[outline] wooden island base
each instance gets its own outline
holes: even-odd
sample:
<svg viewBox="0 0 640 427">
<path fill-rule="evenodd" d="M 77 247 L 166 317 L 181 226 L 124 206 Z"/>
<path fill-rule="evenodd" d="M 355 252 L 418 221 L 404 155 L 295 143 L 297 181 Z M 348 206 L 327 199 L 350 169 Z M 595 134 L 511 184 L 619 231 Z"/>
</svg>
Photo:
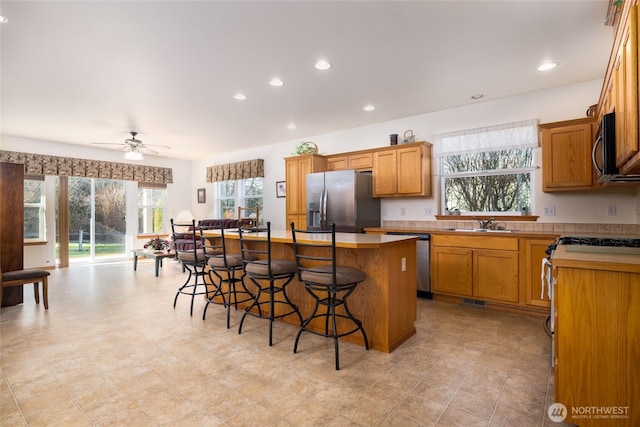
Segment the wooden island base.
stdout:
<svg viewBox="0 0 640 427">
<path fill-rule="evenodd" d="M 397 236 L 337 233 L 337 256 L 339 265 L 359 268 L 367 274 L 367 279 L 360 283 L 348 300 L 349 308 L 353 315 L 362 321 L 371 348 L 390 353 L 417 332 L 414 326 L 417 314 L 416 277 L 416 238 L 409 236 Z M 294 304 L 298 305 L 303 318 L 308 317 L 312 311 L 314 301 L 296 277 L 287 288 L 287 294 Z M 295 261 L 290 231 L 271 231 L 273 257 Z M 224 232 L 229 253 L 240 253 L 239 238 L 237 232 Z M 351 334 L 341 339 L 364 345 L 361 334 Z M 267 237 L 264 233 L 244 234 L 247 239 L 263 240 Z M 210 239 L 219 238 L 219 233 L 213 230 L 203 232 Z M 289 316 L 281 319 L 286 322 L 298 325 L 297 316 Z M 312 325 L 312 329 L 319 331 L 324 330 L 324 323 L 318 322 Z M 249 290 L 255 289 L 255 285 L 246 277 L 245 282 Z M 352 324 L 342 325 L 346 328 L 351 328 Z M 342 330 L 340 322 L 337 329 Z"/>
</svg>

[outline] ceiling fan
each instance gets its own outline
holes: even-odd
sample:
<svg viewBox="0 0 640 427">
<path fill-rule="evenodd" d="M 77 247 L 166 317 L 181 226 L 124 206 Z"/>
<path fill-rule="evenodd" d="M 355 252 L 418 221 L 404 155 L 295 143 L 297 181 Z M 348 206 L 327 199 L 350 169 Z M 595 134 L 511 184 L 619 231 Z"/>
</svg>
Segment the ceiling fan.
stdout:
<svg viewBox="0 0 640 427">
<path fill-rule="evenodd" d="M 107 145 L 120 147 L 120 149 L 126 149 L 125 155 L 125 159 L 130 160 L 143 160 L 143 155 L 141 150 L 145 150 L 153 154 L 158 154 L 160 153 L 151 147 L 158 149 L 170 149 L 172 148 L 166 145 L 150 144 L 144 144 L 141 139 L 136 139 L 137 132 L 131 131 L 131 138 L 127 138 L 121 143 L 101 143 L 93 142 L 94 145 Z"/>
</svg>

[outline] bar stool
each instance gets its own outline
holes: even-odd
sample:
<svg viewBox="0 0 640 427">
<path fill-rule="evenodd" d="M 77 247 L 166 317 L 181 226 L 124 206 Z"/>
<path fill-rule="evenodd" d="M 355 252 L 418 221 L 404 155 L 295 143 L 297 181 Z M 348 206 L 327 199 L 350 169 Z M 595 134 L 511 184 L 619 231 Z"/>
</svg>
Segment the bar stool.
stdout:
<svg viewBox="0 0 640 427">
<path fill-rule="evenodd" d="M 269 320 L 269 346 L 272 346 L 272 332 L 274 320 L 288 316 L 296 313 L 302 325 L 302 317 L 297 307 L 287 296 L 286 287 L 293 279 L 297 271 L 296 262 L 272 258 L 270 222 L 267 222 L 267 228 L 259 228 L 239 229 L 241 252 L 245 272 L 257 289 L 253 303 L 247 307 L 241 319 L 238 333 L 242 333 L 243 324 L 247 315 Z M 285 310 L 276 315 L 276 307 L 281 307 Z M 266 233 L 266 240 L 263 236 L 258 236 L 254 233 Z M 260 301 L 263 293 L 267 295 L 267 299 Z M 276 299 L 276 294 L 282 294 L 283 299 Z M 268 312 L 263 313 L 263 309 L 266 305 Z M 252 235 L 259 238 L 255 239 L 247 236 Z M 264 286 L 259 282 L 269 282 Z M 251 309 L 257 308 L 257 313 Z"/>
<path fill-rule="evenodd" d="M 338 339 L 358 331 L 362 333 L 366 350 L 369 350 L 368 340 L 361 321 L 353 316 L 347 305 L 347 299 L 353 292 L 359 283 L 366 279 L 366 275 L 361 269 L 336 265 L 335 223 L 331 225 L 331 231 L 316 231 L 296 230 L 293 221 L 290 225 L 292 235 L 299 280 L 304 283 L 305 288 L 315 301 L 315 305 L 311 314 L 302 324 L 297 334 L 293 350 L 296 354 L 300 337 L 303 331 L 334 339 L 335 367 L 339 371 L 339 350 Z M 337 318 L 344 319 L 356 326 L 348 331 L 338 332 Z M 315 319 L 324 319 L 324 332 L 319 332 L 309 328 L 310 323 Z M 317 313 L 320 305 L 327 307 L 326 313 Z M 345 314 L 337 314 L 336 309 L 339 305 L 343 307 Z M 328 327 L 331 319 L 331 328 Z M 319 238 L 323 235 L 325 239 Z"/>
<path fill-rule="evenodd" d="M 232 304 L 238 310 L 238 304 L 254 300 L 255 296 L 247 289 L 244 280 L 246 273 L 244 272 L 242 258 L 241 254 L 231 254 L 227 253 L 224 233 L 224 228 L 221 226 L 212 229 L 220 231 L 220 236 L 206 238 L 202 233 L 202 229 L 200 229 L 200 235 L 206 264 L 209 268 L 208 272 L 215 290 L 208 298 L 203 313 L 203 320 L 205 320 L 207 311 L 209 304 L 222 304 L 226 309 L 226 315 L 227 329 L 230 329 L 230 312 Z M 226 283 L 226 296 L 222 285 Z M 241 283 L 242 288 L 238 289 L 236 284 Z M 214 299 L 218 296 L 223 300 L 221 301 Z M 236 277 L 237 272 L 242 275 Z"/>
<path fill-rule="evenodd" d="M 174 247 L 177 259 L 188 272 L 188 276 L 185 282 L 178 290 L 174 299 L 173 307 L 175 308 L 177 303 L 178 297 L 182 294 L 191 296 L 190 315 L 193 316 L 193 308 L 195 295 L 207 295 L 207 284 L 205 283 L 204 276 L 209 274 L 205 270 L 206 264 L 200 238 L 197 234 L 195 223 L 195 219 L 188 223 L 175 223 L 173 219 L 170 220 L 173 235 Z M 189 240 L 189 244 L 183 249 L 178 247 L 176 234 L 180 234 L 183 240 Z M 188 232 L 180 231 L 176 231 L 176 227 L 183 228 L 188 228 Z M 195 280 L 191 283 L 192 276 Z"/>
</svg>

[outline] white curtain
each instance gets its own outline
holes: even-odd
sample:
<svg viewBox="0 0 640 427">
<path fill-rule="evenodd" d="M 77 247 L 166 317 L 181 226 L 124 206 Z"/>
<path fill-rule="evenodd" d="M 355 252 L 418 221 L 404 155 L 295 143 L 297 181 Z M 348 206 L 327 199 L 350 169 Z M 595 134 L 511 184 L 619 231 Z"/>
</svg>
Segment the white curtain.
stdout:
<svg viewBox="0 0 640 427">
<path fill-rule="evenodd" d="M 444 133 L 435 135 L 433 139 L 434 147 L 434 157 L 441 157 L 447 155 L 453 155 L 474 152 L 496 151 L 506 149 L 512 149 L 528 147 L 539 147 L 538 134 L 538 120 L 536 119 L 487 127 Z"/>
</svg>

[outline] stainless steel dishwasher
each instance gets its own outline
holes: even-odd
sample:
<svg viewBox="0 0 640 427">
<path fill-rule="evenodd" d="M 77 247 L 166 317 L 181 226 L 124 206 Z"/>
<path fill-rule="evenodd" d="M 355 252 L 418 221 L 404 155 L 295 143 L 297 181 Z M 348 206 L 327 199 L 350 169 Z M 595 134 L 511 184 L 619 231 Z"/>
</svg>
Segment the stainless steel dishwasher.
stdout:
<svg viewBox="0 0 640 427">
<path fill-rule="evenodd" d="M 400 232 L 388 232 L 387 235 L 401 235 L 418 237 L 419 239 L 416 243 L 416 260 L 417 282 L 417 297 L 432 299 L 432 295 L 430 283 L 430 235 L 422 233 Z"/>
</svg>

